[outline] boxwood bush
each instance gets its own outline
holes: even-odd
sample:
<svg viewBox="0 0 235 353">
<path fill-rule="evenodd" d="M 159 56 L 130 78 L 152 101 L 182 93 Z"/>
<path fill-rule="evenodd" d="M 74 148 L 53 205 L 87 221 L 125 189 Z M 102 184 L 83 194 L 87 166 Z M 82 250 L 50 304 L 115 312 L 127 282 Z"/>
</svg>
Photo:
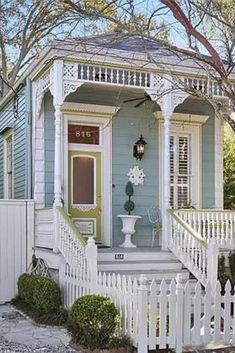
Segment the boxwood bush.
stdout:
<svg viewBox="0 0 235 353">
<path fill-rule="evenodd" d="M 33 301 L 33 295 L 35 282 L 36 276 L 33 276 L 27 273 L 23 273 L 19 278 L 17 283 L 18 287 L 18 295 L 24 302 L 30 306 L 32 305 Z"/>
<path fill-rule="evenodd" d="M 61 307 L 61 296 L 60 289 L 57 283 L 50 278 L 37 275 L 29 274 L 24 273 L 20 276 L 18 280 L 18 296 L 13 302 L 16 306 L 26 312 L 30 316 L 34 318 L 37 322 L 51 324 L 62 324 L 66 321 L 67 317 L 66 313 Z"/>
<path fill-rule="evenodd" d="M 50 312 L 54 312 L 59 310 L 61 305 L 61 296 L 60 289 L 57 283 L 55 282 L 51 279 L 47 277 L 36 276 L 36 279 L 32 282 L 36 283 L 33 292 L 33 304 L 38 312 L 45 313 Z"/>
<path fill-rule="evenodd" d="M 107 347 L 111 338 L 114 334 L 118 326 L 119 320 L 119 314 L 113 302 L 108 298 L 97 295 L 87 295 L 76 300 L 69 311 L 68 324 L 68 328 L 72 335 L 73 342 L 74 342 L 92 350 L 99 348 L 103 348 Z"/>
</svg>

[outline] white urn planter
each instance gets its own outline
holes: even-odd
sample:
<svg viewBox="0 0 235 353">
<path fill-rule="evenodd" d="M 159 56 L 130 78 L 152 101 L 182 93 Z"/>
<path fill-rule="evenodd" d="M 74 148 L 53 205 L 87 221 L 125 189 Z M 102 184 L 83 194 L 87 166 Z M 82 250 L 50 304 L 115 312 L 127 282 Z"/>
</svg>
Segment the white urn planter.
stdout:
<svg viewBox="0 0 235 353">
<path fill-rule="evenodd" d="M 133 215 L 118 215 L 117 217 L 121 219 L 122 221 L 122 232 L 125 236 L 125 240 L 124 241 L 120 246 L 120 247 L 129 248 L 134 248 L 137 246 L 133 244 L 131 240 L 131 236 L 135 233 L 135 224 L 137 220 L 141 218 L 141 216 Z"/>
</svg>

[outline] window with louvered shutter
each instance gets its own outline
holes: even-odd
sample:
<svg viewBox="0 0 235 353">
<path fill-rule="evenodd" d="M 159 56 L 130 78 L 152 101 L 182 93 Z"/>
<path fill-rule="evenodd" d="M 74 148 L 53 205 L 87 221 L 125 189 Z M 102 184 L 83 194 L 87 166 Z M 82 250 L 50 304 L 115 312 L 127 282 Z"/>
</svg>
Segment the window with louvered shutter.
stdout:
<svg viewBox="0 0 235 353">
<path fill-rule="evenodd" d="M 170 180 L 171 184 L 170 189 L 170 206 L 176 208 L 186 207 L 190 202 L 190 196 L 191 182 L 190 159 L 191 152 L 190 149 L 190 135 L 173 134 L 170 138 Z"/>
</svg>

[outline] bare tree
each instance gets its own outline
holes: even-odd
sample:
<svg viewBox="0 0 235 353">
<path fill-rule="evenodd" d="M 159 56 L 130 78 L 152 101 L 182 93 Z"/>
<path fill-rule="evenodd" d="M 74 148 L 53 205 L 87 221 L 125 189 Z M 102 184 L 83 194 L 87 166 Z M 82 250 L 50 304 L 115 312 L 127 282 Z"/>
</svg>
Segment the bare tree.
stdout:
<svg viewBox="0 0 235 353">
<path fill-rule="evenodd" d="M 61 1 L 47 0 L 0 0 L 0 72 L 3 83 L 3 95 L 13 86 L 18 76 L 22 71 L 31 61 L 36 56 L 40 56 L 41 49 L 47 42 L 55 37 L 65 38 L 72 33 L 81 33 L 79 26 L 84 19 L 93 20 L 90 16 L 90 8 L 99 9 L 99 13 L 102 13 L 102 7 L 106 7 L 106 0 L 86 0 L 80 1 L 81 6 L 81 10 L 75 15 L 67 5 Z M 114 18 L 114 7 L 111 13 Z"/>
<path fill-rule="evenodd" d="M 208 100 L 214 107 L 217 114 L 228 122 L 235 132 L 235 123 L 230 116 L 230 111 L 235 105 L 235 93 L 233 84 L 231 81 L 231 74 L 234 68 L 235 25 L 235 0 L 208 0 L 203 2 L 199 0 L 163 0 L 145 8 L 144 27 L 139 18 L 139 9 L 145 6 L 146 2 L 142 1 L 142 7 L 139 2 L 137 7 L 132 0 L 118 0 L 116 1 L 107 1 L 106 10 L 111 4 L 116 6 L 117 12 L 115 17 L 108 11 L 102 13 L 96 8 L 90 8 L 89 16 L 92 18 L 98 18 L 103 17 L 125 34 L 133 35 L 137 34 L 161 44 L 165 48 L 180 59 L 187 57 L 192 59 L 203 70 L 207 76 L 216 81 L 228 99 L 229 105 L 221 104 L 221 102 L 209 95 L 205 95 L 199 90 L 190 88 L 190 93 Z M 169 31 L 179 30 L 180 25 L 184 30 L 184 36 L 188 41 L 188 45 L 184 48 L 176 47 L 168 40 L 162 40 L 158 33 L 153 31 L 153 22 L 155 28 L 160 29 L 162 24 Z M 64 0 L 64 2 L 71 10 L 73 14 L 81 12 L 81 6 L 79 0 Z M 155 58 L 151 53 L 147 53 L 149 60 L 155 63 Z M 169 13 L 173 13 L 174 21 L 170 20 Z"/>
</svg>

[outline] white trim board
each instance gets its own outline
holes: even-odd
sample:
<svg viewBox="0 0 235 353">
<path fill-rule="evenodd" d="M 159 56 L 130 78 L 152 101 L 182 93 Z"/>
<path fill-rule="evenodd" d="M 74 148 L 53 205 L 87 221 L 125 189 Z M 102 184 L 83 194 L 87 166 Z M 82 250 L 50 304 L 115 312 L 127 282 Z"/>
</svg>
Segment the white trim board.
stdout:
<svg viewBox="0 0 235 353">
<path fill-rule="evenodd" d="M 224 122 L 220 119 L 216 117 L 215 117 L 214 121 L 215 127 L 215 133 L 214 137 L 215 139 L 214 144 L 215 148 L 214 152 L 215 164 L 215 208 L 219 209 L 223 209 L 224 204 L 223 195 L 223 130 Z"/>
<path fill-rule="evenodd" d="M 65 112 L 69 112 L 82 113 L 85 115 L 93 116 L 100 117 L 98 116 L 105 117 L 107 116 L 111 117 L 117 113 L 119 111 L 120 107 L 116 106 L 112 106 L 98 105 L 93 104 L 73 103 L 63 103 L 62 107 L 62 111 Z"/>
<path fill-rule="evenodd" d="M 64 148 L 63 186 L 64 194 L 65 207 L 68 207 L 68 151 L 71 150 L 91 152 L 101 152 L 102 176 L 102 181 L 101 185 L 102 193 L 102 243 L 107 246 L 112 246 L 112 241 L 111 233 L 112 225 L 112 151 L 112 124 L 110 124 L 110 117 L 111 117 L 115 107 L 110 111 L 108 106 L 106 112 L 105 111 L 104 106 L 97 114 L 95 110 L 100 108 L 100 106 L 93 105 L 83 105 L 83 112 L 72 110 L 76 108 L 81 108 L 80 104 L 72 103 L 66 103 L 67 109 L 63 109 L 63 114 L 64 126 L 63 130 L 64 134 L 62 133 L 64 140 L 63 144 Z M 68 123 L 71 122 L 86 124 L 94 124 L 100 126 L 100 145 L 68 144 L 68 139 L 66 138 L 68 134 Z M 87 106 L 87 110 L 85 110 L 86 106 Z M 91 108 L 93 112 L 91 114 Z M 70 113 L 70 109 L 72 109 Z M 102 116 L 101 110 L 103 114 Z"/>
<path fill-rule="evenodd" d="M 14 199 L 14 130 L 12 129 L 8 129 L 3 135 L 3 154 L 4 156 L 3 167 L 4 173 L 3 171 L 4 179 L 4 189 L 3 187 L 4 195 L 4 199 Z M 12 177 L 11 188 L 11 198 L 9 198 L 9 186 L 8 182 L 7 163 L 8 163 L 7 158 L 7 140 L 10 136 L 11 138 L 11 147 L 12 161 L 11 159 L 12 167 L 12 172 L 11 179 Z"/>
<path fill-rule="evenodd" d="M 188 114 L 182 113 L 173 113 L 171 116 L 171 121 L 172 123 L 177 122 L 186 123 L 184 124 L 200 125 L 204 124 L 209 118 L 209 116 L 207 115 Z M 157 120 L 164 120 L 164 118 L 161 110 L 154 113 L 154 114 Z"/>
</svg>

